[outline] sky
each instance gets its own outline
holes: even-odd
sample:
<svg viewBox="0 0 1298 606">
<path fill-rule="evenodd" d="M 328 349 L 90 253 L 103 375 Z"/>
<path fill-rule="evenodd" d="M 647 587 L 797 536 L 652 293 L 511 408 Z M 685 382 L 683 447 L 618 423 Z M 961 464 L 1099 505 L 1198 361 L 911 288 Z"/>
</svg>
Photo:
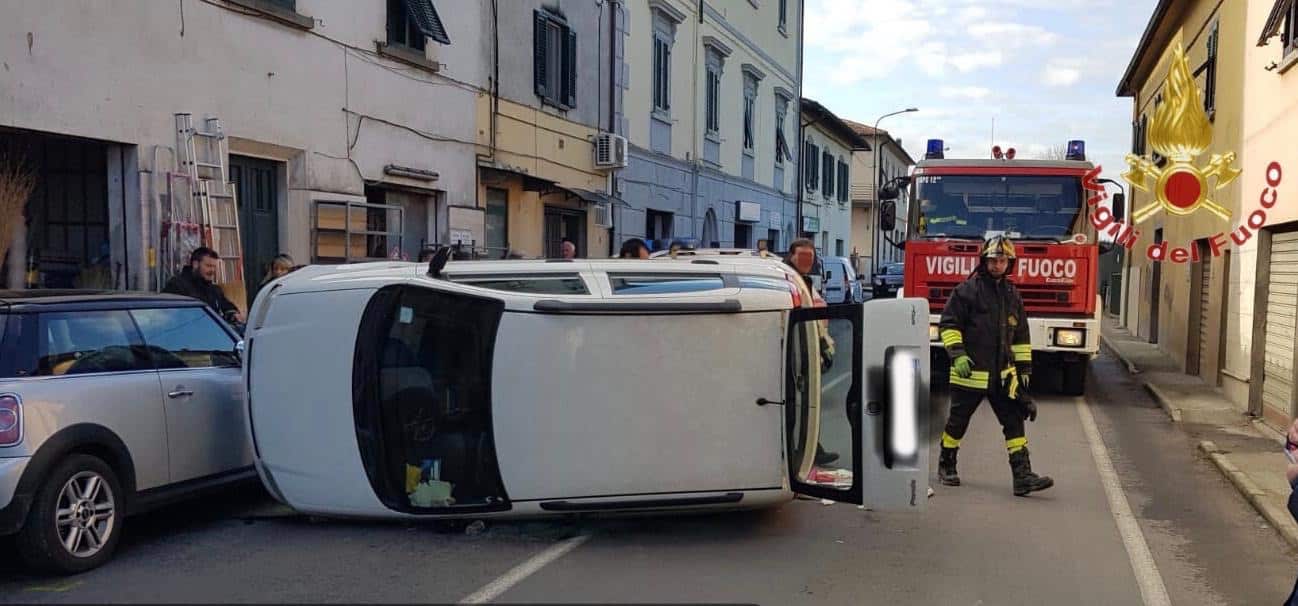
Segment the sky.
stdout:
<svg viewBox="0 0 1298 606">
<path fill-rule="evenodd" d="M 1086 141 L 1088 159 L 1104 167 L 1105 176 L 1117 180 L 1126 167 L 1123 159 L 1130 147 L 1132 99 L 1115 97 L 1116 89 L 1157 2 L 1153 0 L 805 0 L 804 93 L 840 116 L 872 126 L 881 115 L 913 106 L 920 111 L 885 118 L 879 127 L 898 137 L 915 160 L 922 159 L 927 139 L 944 139 L 948 158 L 990 158 L 994 132 L 994 144 L 1015 148 L 1019 158 L 1033 158 L 1074 138 Z"/>
</svg>

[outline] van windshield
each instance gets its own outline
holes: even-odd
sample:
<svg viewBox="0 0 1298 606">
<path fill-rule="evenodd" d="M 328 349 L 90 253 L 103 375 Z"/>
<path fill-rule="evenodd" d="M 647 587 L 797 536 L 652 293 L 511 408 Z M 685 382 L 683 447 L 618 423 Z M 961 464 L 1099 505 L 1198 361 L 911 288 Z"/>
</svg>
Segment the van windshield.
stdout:
<svg viewBox="0 0 1298 606">
<path fill-rule="evenodd" d="M 1083 206 L 1081 178 L 1076 176 L 978 175 L 926 175 L 918 177 L 916 194 L 920 206 L 916 228 L 918 236 L 982 239 L 994 233 L 1002 232 L 1014 239 L 1060 240 L 1083 228 Z"/>
</svg>

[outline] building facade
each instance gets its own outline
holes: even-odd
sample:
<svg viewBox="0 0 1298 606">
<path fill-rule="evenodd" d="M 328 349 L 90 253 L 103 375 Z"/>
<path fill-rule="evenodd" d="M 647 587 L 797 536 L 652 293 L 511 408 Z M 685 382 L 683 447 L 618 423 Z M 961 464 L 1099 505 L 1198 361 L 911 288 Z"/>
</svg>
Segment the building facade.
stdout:
<svg viewBox="0 0 1298 606">
<path fill-rule="evenodd" d="M 38 182 L 8 257 L 10 287 L 89 286 L 130 289 L 158 289 L 196 242 L 174 228 L 194 189 L 182 162 L 191 156 L 177 132 L 177 114 L 190 114 L 199 131 L 219 125 L 225 135 L 220 153 L 229 189 L 236 194 L 243 276 L 222 284 L 238 305 L 246 305 L 275 254 L 288 253 L 299 263 L 353 261 L 376 258 L 415 257 L 423 246 L 458 233 L 482 232 L 482 222 L 456 208 L 477 208 L 475 104 L 490 75 L 480 37 L 483 3 L 469 1 L 438 13 L 436 0 L 337 2 L 318 0 L 237 0 L 186 3 L 183 13 L 139 0 L 109 4 L 85 1 L 16 4 L 6 8 L 0 27 L 6 70 L 0 88 L 0 149 L 38 173 Z"/>
<path fill-rule="evenodd" d="M 850 202 L 851 165 L 854 152 L 867 152 L 870 148 L 864 139 L 846 123 L 816 101 L 804 98 L 801 105 L 802 149 L 802 176 L 800 237 L 811 238 L 822 255 L 846 257 L 851 254 L 852 214 Z"/>
<path fill-rule="evenodd" d="M 887 131 L 849 120 L 845 122 L 871 147 L 869 151 L 857 151 L 852 154 L 852 179 L 849 194 L 851 200 L 852 224 L 851 248 L 857 253 L 859 273 L 866 275 L 877 273 L 880 264 L 904 261 L 903 251 L 887 241 L 899 244 L 905 240 L 908 227 L 907 221 L 910 198 L 909 187 L 900 187 L 897 201 L 896 229 L 877 238 L 877 184 L 881 186 L 898 177 L 909 175 L 915 163 L 899 140 L 893 139 Z"/>
<path fill-rule="evenodd" d="M 1211 199 L 1229 211 L 1229 220 L 1204 211 L 1181 216 L 1159 211 L 1138 226 L 1141 236 L 1126 256 L 1121 320 L 1132 333 L 1145 338 L 1182 363 L 1185 372 L 1203 377 L 1244 410 L 1283 426 L 1295 414 L 1294 309 L 1298 307 L 1298 273 L 1291 269 L 1298 254 L 1298 209 L 1282 201 L 1298 196 L 1298 191 L 1269 168 L 1273 161 L 1286 168 L 1298 161 L 1291 142 L 1298 129 L 1297 79 L 1291 67 L 1298 61 L 1294 40 L 1298 25 L 1291 3 L 1270 0 L 1224 3 L 1166 0 L 1159 3 L 1117 92 L 1133 99 L 1133 154 L 1150 155 L 1159 167 L 1166 164 L 1150 146 L 1149 134 L 1156 110 L 1165 102 L 1165 84 L 1177 50 L 1183 48 L 1199 99 L 1211 125 L 1212 143 L 1193 162 L 1205 167 L 1213 155 L 1236 152 L 1235 168 L 1243 171 L 1237 180 L 1211 191 Z M 1200 253 L 1187 262 L 1150 260 L 1148 250 L 1163 244 Z M 1133 188 L 1128 199 L 1129 209 L 1138 210 L 1154 201 L 1152 193 Z"/>
<path fill-rule="evenodd" d="M 525 0 L 510 2 L 499 11 L 482 10 L 485 56 L 500 58 L 492 63 L 494 88 L 486 86 L 477 96 L 480 189 L 478 195 L 484 216 L 484 240 L 476 243 L 481 253 L 496 258 L 512 253 L 532 257 L 558 257 L 563 239 L 575 243 L 579 257 L 609 257 L 613 251 L 609 233 L 610 201 L 607 194 L 613 167 L 596 166 L 595 145 L 599 134 L 614 130 L 612 57 L 615 25 L 626 16 L 620 3 L 567 0 Z"/>
<path fill-rule="evenodd" d="M 625 4 L 627 20 L 615 35 L 622 45 L 614 62 L 622 99 L 617 101 L 618 131 L 630 140 L 629 164 L 616 178 L 615 240 L 641 236 L 661 247 L 674 240 L 688 240 L 703 246 L 754 247 L 763 239 L 773 251 L 784 248 L 795 234 L 797 150 L 797 120 L 801 73 L 802 2 L 798 0 L 741 1 L 633 0 Z"/>
</svg>

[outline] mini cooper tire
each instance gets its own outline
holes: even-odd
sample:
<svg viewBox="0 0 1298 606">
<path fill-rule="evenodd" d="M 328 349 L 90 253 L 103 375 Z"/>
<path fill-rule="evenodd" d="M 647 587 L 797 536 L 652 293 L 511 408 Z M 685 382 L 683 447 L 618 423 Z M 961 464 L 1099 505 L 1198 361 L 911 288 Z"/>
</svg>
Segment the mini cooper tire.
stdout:
<svg viewBox="0 0 1298 606">
<path fill-rule="evenodd" d="M 62 461 L 48 476 L 38 491 L 23 527 L 16 538 L 19 555 L 33 569 L 62 574 L 73 574 L 97 568 L 112 557 L 122 531 L 124 493 L 114 470 L 99 458 L 84 454 L 73 454 Z"/>
</svg>

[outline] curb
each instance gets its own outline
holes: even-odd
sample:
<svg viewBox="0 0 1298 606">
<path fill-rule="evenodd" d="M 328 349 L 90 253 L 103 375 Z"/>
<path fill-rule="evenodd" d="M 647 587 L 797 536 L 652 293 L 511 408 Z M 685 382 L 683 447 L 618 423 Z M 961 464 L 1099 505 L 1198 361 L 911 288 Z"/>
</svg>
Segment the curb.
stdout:
<svg viewBox="0 0 1298 606">
<path fill-rule="evenodd" d="M 1133 375 L 1140 374 L 1140 370 L 1119 348 L 1115 346 L 1110 338 L 1101 331 L 1100 336 L 1101 345 L 1111 351 L 1126 367 L 1129 373 Z"/>
<path fill-rule="evenodd" d="M 1182 410 L 1177 406 L 1171 403 L 1171 399 L 1157 386 L 1148 382 L 1144 382 L 1143 386 L 1149 392 L 1153 398 L 1168 415 L 1174 423 L 1181 423 L 1183 419 Z"/>
<path fill-rule="evenodd" d="M 1266 493 L 1256 486 L 1254 482 L 1231 462 L 1223 452 L 1219 451 L 1213 442 L 1204 440 L 1199 443 L 1199 450 L 1209 457 L 1219 470 L 1284 539 L 1291 547 L 1298 548 L 1298 526 L 1294 522 L 1286 509 L 1279 508 L 1265 500 Z"/>
</svg>

